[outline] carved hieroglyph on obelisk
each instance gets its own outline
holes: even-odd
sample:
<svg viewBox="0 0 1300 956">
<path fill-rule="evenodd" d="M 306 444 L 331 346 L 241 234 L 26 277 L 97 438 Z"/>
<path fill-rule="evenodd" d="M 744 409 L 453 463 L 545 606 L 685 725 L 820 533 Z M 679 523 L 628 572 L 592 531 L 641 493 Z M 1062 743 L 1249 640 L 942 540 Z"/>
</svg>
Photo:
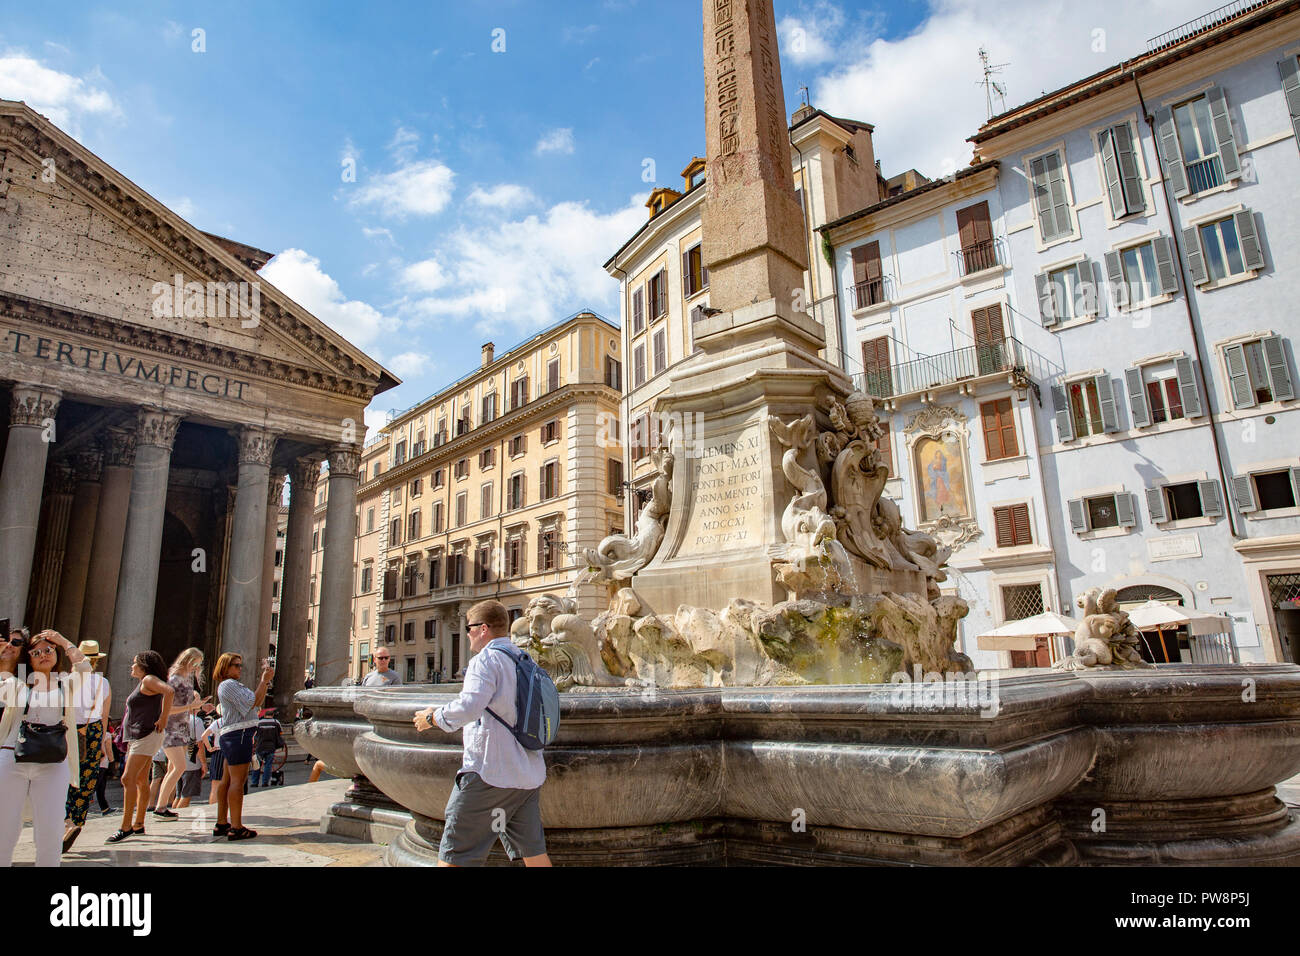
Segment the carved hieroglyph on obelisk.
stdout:
<svg viewBox="0 0 1300 956">
<path fill-rule="evenodd" d="M 818 347 L 823 333 L 814 321 L 794 308 L 802 301 L 803 275 L 808 266 L 802 214 L 795 197 L 774 14 L 771 0 L 704 0 L 704 51 L 706 106 L 707 193 L 703 211 L 704 260 L 710 274 L 710 305 L 727 315 L 713 317 L 696 330 L 696 337 L 708 351 L 712 332 L 732 340 L 743 325 L 766 318 L 765 326 L 785 338 L 792 331 L 805 347 Z M 774 323 L 769 320 L 776 315 L 785 321 Z"/>
</svg>

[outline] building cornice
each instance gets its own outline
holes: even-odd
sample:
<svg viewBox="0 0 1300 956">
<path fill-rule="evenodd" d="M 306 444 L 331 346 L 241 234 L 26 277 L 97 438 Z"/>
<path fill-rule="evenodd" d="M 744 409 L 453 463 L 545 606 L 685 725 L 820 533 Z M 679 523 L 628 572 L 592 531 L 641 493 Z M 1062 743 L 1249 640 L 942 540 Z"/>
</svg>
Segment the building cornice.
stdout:
<svg viewBox="0 0 1300 956">
<path fill-rule="evenodd" d="M 629 271 L 618 264 L 620 259 L 633 259 L 642 254 L 648 248 L 661 241 L 664 234 L 680 226 L 681 222 L 688 214 L 695 213 L 704 200 L 706 190 L 701 187 L 692 190 L 681 197 L 657 216 L 647 221 L 604 265 L 605 270 L 617 279 L 617 271 Z"/>
<path fill-rule="evenodd" d="M 1251 538 L 1240 540 L 1234 543 L 1233 548 L 1248 561 L 1258 561 L 1273 558 L 1293 558 L 1300 550 L 1300 533 L 1262 538 Z"/>
<path fill-rule="evenodd" d="M 999 164 L 995 161 L 988 161 L 958 172 L 951 181 L 940 179 L 838 219 L 819 229 L 835 245 L 858 236 L 868 234 L 902 221 L 908 221 L 940 209 L 953 203 L 993 189 L 998 182 Z"/>
</svg>

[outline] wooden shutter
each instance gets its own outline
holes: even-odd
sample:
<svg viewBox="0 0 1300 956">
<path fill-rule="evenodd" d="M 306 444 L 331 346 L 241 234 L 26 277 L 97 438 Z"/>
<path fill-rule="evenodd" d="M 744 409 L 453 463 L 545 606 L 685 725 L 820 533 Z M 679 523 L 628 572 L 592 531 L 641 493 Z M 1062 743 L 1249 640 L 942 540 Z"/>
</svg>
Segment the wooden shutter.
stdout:
<svg viewBox="0 0 1300 956">
<path fill-rule="evenodd" d="M 1067 502 L 1067 507 L 1072 531 L 1076 533 L 1081 533 L 1087 530 L 1087 515 L 1085 503 L 1082 499 L 1072 499 Z"/>
<path fill-rule="evenodd" d="M 1094 276 L 1092 260 L 1084 259 L 1074 266 L 1076 281 L 1076 298 L 1072 312 L 1076 318 L 1080 318 L 1097 315 L 1100 311 Z M 1082 297 L 1082 308 L 1078 298 Z"/>
<path fill-rule="evenodd" d="M 1146 395 L 1141 369 L 1136 367 L 1126 369 L 1124 374 L 1129 402 L 1132 426 L 1136 428 L 1148 426 L 1152 423 L 1150 410 Z"/>
<path fill-rule="evenodd" d="M 1229 379 L 1230 391 L 1235 408 L 1244 408 L 1253 407 L 1257 404 L 1255 394 L 1251 384 L 1245 358 L 1244 345 L 1237 344 L 1228 346 L 1223 350 Z"/>
<path fill-rule="evenodd" d="M 1224 176 L 1228 180 L 1240 179 L 1242 172 L 1230 117 L 1223 88 L 1215 86 L 1206 91 L 1206 96 Z"/>
<path fill-rule="evenodd" d="M 1062 385 L 1052 385 L 1051 390 L 1059 442 L 1065 442 L 1073 440 L 1075 435 L 1070 414 L 1069 403 L 1066 388 Z"/>
<path fill-rule="evenodd" d="M 1209 277 L 1206 267 L 1204 255 L 1201 249 L 1199 231 L 1197 227 L 1189 227 L 1182 230 L 1186 262 L 1194 285 L 1198 286 L 1209 282 Z"/>
<path fill-rule="evenodd" d="M 1117 156 L 1114 129 L 1107 129 L 1102 132 L 1100 137 L 1104 182 L 1113 218 L 1118 219 L 1127 214 L 1122 181 L 1119 169 L 1119 161 Z"/>
<path fill-rule="evenodd" d="M 988 461 L 1019 455 L 1012 404 L 1010 398 L 1005 398 L 981 404 L 980 408 Z"/>
<path fill-rule="evenodd" d="M 1174 262 L 1175 252 L 1173 242 L 1170 237 L 1161 236 L 1154 239 L 1152 243 L 1156 267 L 1158 291 L 1162 294 L 1176 294 L 1178 290 L 1178 282 Z"/>
<path fill-rule="evenodd" d="M 1135 510 L 1131 493 L 1122 492 L 1115 495 L 1115 506 L 1118 524 L 1122 527 L 1133 527 L 1136 523 Z"/>
<path fill-rule="evenodd" d="M 1282 338 L 1276 334 L 1261 340 L 1262 349 L 1268 367 L 1273 401 L 1292 400 L 1295 396 L 1293 381 L 1288 367 Z"/>
<path fill-rule="evenodd" d="M 1195 367 L 1191 358 L 1187 357 L 1182 357 L 1175 360 L 1175 367 L 1180 394 L 1185 418 L 1199 417 L 1202 413 L 1202 408 L 1200 391 L 1195 375 Z"/>
<path fill-rule="evenodd" d="M 686 295 L 690 296 L 696 291 L 693 287 L 693 277 L 690 264 L 690 251 L 682 253 L 681 264 L 681 270 L 683 287 Z"/>
<path fill-rule="evenodd" d="M 881 273 L 880 250 L 880 244 L 878 240 L 853 248 L 851 252 L 853 265 L 855 285 L 874 280 L 880 278 Z"/>
<path fill-rule="evenodd" d="M 1059 324 L 1060 312 L 1056 299 L 1056 291 L 1048 273 L 1044 272 L 1035 275 L 1034 279 L 1042 324 L 1046 328 Z"/>
<path fill-rule="evenodd" d="M 1167 512 L 1163 486 L 1145 489 L 1149 514 L 1153 524 L 1167 521 Z"/>
<path fill-rule="evenodd" d="M 1282 87 L 1297 144 L 1300 147 L 1300 60 L 1295 56 L 1288 56 L 1283 61 L 1279 61 L 1278 66 L 1282 81 Z"/>
<path fill-rule="evenodd" d="M 875 447 L 879 453 L 881 464 L 888 468 L 887 474 L 890 478 L 895 475 L 891 436 L 890 430 L 886 427 L 884 432 L 876 442 Z"/>
<path fill-rule="evenodd" d="M 1104 253 L 1104 260 L 1108 283 L 1112 293 L 1113 303 L 1116 308 L 1122 308 L 1128 304 L 1128 288 L 1125 282 L 1120 253 L 1116 251 Z"/>
<path fill-rule="evenodd" d="M 1119 165 L 1125 209 L 1128 215 L 1144 211 L 1145 206 L 1140 169 L 1137 158 L 1137 145 L 1129 126 L 1126 122 L 1113 127 L 1115 149 Z"/>
<path fill-rule="evenodd" d="M 1011 507 L 1015 540 L 1017 545 L 1027 545 L 1032 544 L 1032 538 L 1027 504 L 1018 504 Z"/>
<path fill-rule="evenodd" d="M 1156 124 L 1158 151 L 1162 160 L 1164 171 L 1175 198 L 1186 196 L 1190 191 L 1184 163 L 1182 157 L 1172 108 L 1166 107 L 1156 113 Z"/>
<path fill-rule="evenodd" d="M 1065 170 L 1062 163 L 1062 157 L 1058 151 L 1048 155 L 1045 166 L 1049 179 L 1048 186 L 1051 203 L 1055 214 L 1056 230 L 1055 236 L 1063 236 L 1072 232 L 1069 210 L 1068 198 L 1065 183 Z"/>
<path fill-rule="evenodd" d="M 991 223 L 988 204 L 985 200 L 973 205 L 957 211 L 957 218 L 962 247 L 966 248 L 991 241 L 992 237 Z"/>
<path fill-rule="evenodd" d="M 1245 269 L 1262 269 L 1264 265 L 1264 260 L 1253 213 L 1247 209 L 1235 213 L 1233 217 L 1237 232 Z"/>
<path fill-rule="evenodd" d="M 560 363 L 557 361 L 552 361 L 548 366 L 548 391 L 556 391 L 560 386 Z"/>
<path fill-rule="evenodd" d="M 1203 515 L 1207 517 L 1216 517 L 1223 515 L 1223 506 L 1222 495 L 1217 481 L 1213 480 L 1197 481 Z"/>
<path fill-rule="evenodd" d="M 1104 373 L 1095 377 L 1096 386 L 1104 432 L 1119 431 L 1116 405 L 1111 380 L 1109 374 Z"/>
<path fill-rule="evenodd" d="M 993 509 L 996 538 L 996 546 L 1000 548 L 1013 546 L 1015 540 L 1014 527 L 1010 507 L 996 507 Z"/>
<path fill-rule="evenodd" d="M 667 311 L 667 272 L 666 267 L 661 269 L 658 275 L 657 292 L 657 309 L 656 318 L 665 315 Z"/>
<path fill-rule="evenodd" d="M 632 294 L 632 329 L 635 334 L 644 328 L 644 295 L 643 288 L 639 288 Z"/>
<path fill-rule="evenodd" d="M 1258 507 L 1255 498 L 1250 475 L 1236 475 L 1229 478 L 1230 490 L 1234 502 L 1239 512 L 1244 514 L 1256 511 Z"/>
<path fill-rule="evenodd" d="M 1005 337 L 1001 305 L 996 303 L 986 307 L 974 310 L 972 316 L 976 345 L 1000 345 Z"/>
</svg>

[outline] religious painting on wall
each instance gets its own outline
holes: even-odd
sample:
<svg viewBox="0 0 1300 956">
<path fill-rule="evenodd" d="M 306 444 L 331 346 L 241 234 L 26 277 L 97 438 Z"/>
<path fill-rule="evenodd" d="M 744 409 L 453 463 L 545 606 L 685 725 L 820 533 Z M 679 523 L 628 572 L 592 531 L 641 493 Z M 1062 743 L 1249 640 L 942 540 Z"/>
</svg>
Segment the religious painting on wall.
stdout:
<svg viewBox="0 0 1300 956">
<path fill-rule="evenodd" d="M 967 518 L 971 516 L 967 493 L 965 466 L 962 444 L 954 435 L 945 435 L 938 437 L 923 437 L 917 441 L 913 448 L 920 500 L 921 522 L 926 523 L 938 520 L 942 517 L 955 518 Z"/>
</svg>

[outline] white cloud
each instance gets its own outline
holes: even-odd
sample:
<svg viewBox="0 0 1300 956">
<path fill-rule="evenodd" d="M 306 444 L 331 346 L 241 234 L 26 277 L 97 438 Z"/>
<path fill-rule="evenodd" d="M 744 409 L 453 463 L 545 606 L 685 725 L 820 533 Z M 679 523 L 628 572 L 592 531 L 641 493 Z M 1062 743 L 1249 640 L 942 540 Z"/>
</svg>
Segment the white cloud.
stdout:
<svg viewBox="0 0 1300 956">
<path fill-rule="evenodd" d="M 430 258 L 407 266 L 402 271 L 402 281 L 407 287 L 420 292 L 433 292 L 445 286 L 449 278 L 437 259 Z"/>
<path fill-rule="evenodd" d="M 382 227 L 362 227 L 362 233 L 367 239 L 378 240 L 382 239 L 395 243 L 395 238 L 389 229 Z"/>
<path fill-rule="evenodd" d="M 366 426 L 366 441 L 375 438 L 379 431 L 388 421 L 388 409 L 381 409 L 376 407 L 373 405 L 366 408 L 364 414 L 364 422 Z M 376 397 L 374 401 L 386 403 L 392 396 L 388 393 L 384 393 Z"/>
<path fill-rule="evenodd" d="M 574 152 L 573 128 L 557 128 L 546 133 L 538 141 L 535 148 L 536 154 L 540 156 L 551 153 L 570 154 Z"/>
<path fill-rule="evenodd" d="M 819 0 L 800 10 L 797 16 L 784 16 L 777 24 L 780 51 L 783 59 L 797 66 L 819 64 L 832 59 L 836 53 L 836 39 L 843 35 L 845 19 L 843 11 L 825 0 Z"/>
<path fill-rule="evenodd" d="M 582 202 L 562 202 L 542 213 L 476 230 L 463 227 L 448 237 L 440 247 L 448 280 L 441 292 L 409 302 L 411 313 L 435 319 L 478 317 L 478 330 L 489 334 L 498 329 L 523 334 L 585 307 L 614 311 L 618 287 L 601 265 L 643 222 L 645 195 L 631 197 L 626 206 L 609 213 L 597 212 Z"/>
<path fill-rule="evenodd" d="M 1006 84 L 1008 109 L 1145 51 L 1145 40 L 1204 12 L 1204 0 L 1151 0 L 1137 5 L 1127 0 L 1097 0 L 1084 4 L 1055 0 L 999 0 L 995 14 L 984 0 L 931 0 L 929 17 L 910 35 L 893 40 L 876 39 L 863 47 L 841 47 L 834 52 L 837 66 L 816 81 L 812 104 L 830 113 L 874 123 L 874 147 L 886 176 L 914 167 L 930 177 L 969 164 L 973 149 L 966 141 L 987 118 L 978 48 L 984 44 L 992 62 L 1011 64 L 998 78 Z"/>
<path fill-rule="evenodd" d="M 405 126 L 399 126 L 388 146 L 396 162 L 400 165 L 407 165 L 413 159 L 420 140 L 419 133 Z"/>
<path fill-rule="evenodd" d="M 565 43 L 583 44 L 592 38 L 599 30 L 599 26 L 595 24 L 589 24 L 582 27 L 568 26 L 562 32 L 562 38 Z"/>
<path fill-rule="evenodd" d="M 388 369 L 398 376 L 404 379 L 414 376 L 426 374 L 430 371 L 431 359 L 428 354 L 417 352 L 405 352 L 394 356 L 384 363 Z"/>
<path fill-rule="evenodd" d="M 0 97 L 24 101 L 36 111 L 47 116 L 53 123 L 75 136 L 79 120 L 90 115 L 114 116 L 121 112 L 109 93 L 84 79 L 43 66 L 36 60 L 19 50 L 0 55 Z"/>
<path fill-rule="evenodd" d="M 436 215 L 447 206 L 452 196 L 455 173 L 448 167 L 434 160 L 424 160 L 404 165 L 391 172 L 370 177 L 364 185 L 360 185 L 352 200 L 353 206 L 375 206 L 383 215 L 400 220 L 409 215 Z"/>
<path fill-rule="evenodd" d="M 476 187 L 467 198 L 470 203 L 497 209 L 507 209 L 519 206 L 528 205 L 536 202 L 536 197 L 528 188 L 515 184 L 501 184 L 488 188 Z"/>
<path fill-rule="evenodd" d="M 357 300 L 348 300 L 335 280 L 321 269 L 320 260 L 299 249 L 290 248 L 277 255 L 261 270 L 260 275 L 360 349 L 371 347 L 385 336 L 399 331 L 401 324 L 396 318 L 387 316 L 367 303 Z"/>
<path fill-rule="evenodd" d="M 174 200 L 164 200 L 164 205 L 187 221 L 192 221 L 196 211 L 196 206 L 190 197 L 186 196 L 182 196 Z"/>
</svg>

